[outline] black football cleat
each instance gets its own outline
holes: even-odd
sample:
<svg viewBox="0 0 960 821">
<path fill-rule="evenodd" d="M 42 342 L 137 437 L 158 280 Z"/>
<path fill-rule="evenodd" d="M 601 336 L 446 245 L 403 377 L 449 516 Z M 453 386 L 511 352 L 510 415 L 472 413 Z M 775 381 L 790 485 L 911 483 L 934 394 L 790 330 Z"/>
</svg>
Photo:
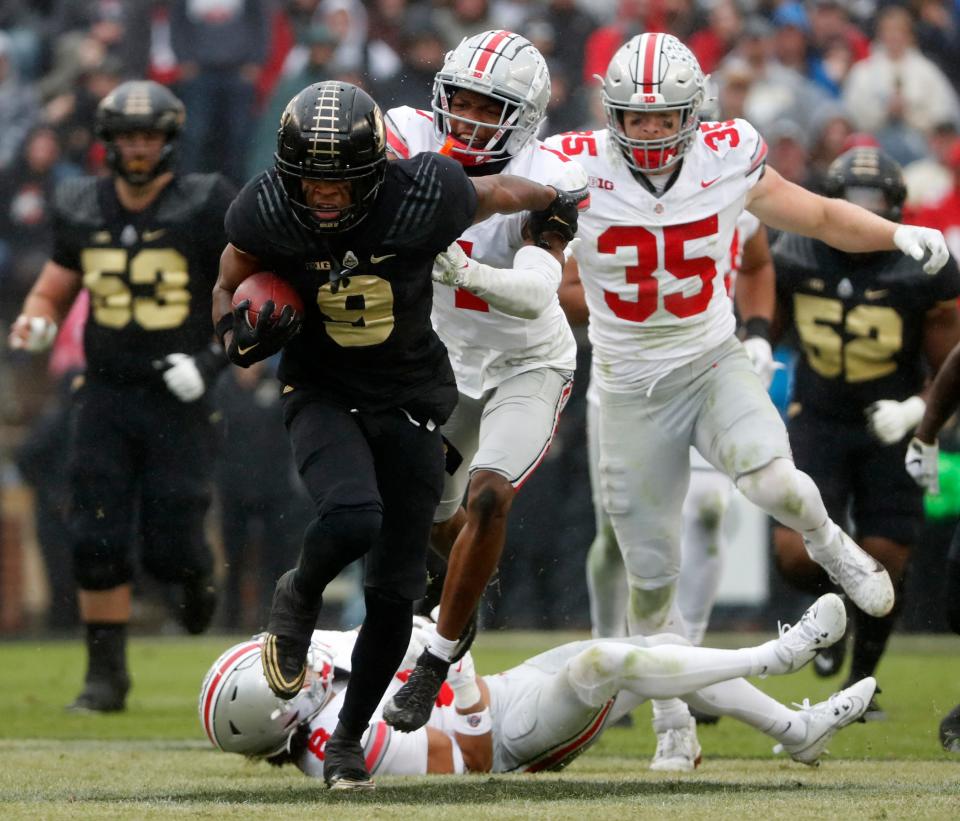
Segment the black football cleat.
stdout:
<svg viewBox="0 0 960 821">
<path fill-rule="evenodd" d="M 197 635 L 206 631 L 212 620 L 217 605 L 217 594 L 213 581 L 209 576 L 198 580 L 194 579 L 183 584 L 182 597 L 178 612 L 179 621 L 188 633 L 192 635 Z"/>
<path fill-rule="evenodd" d="M 446 679 L 451 662 L 444 661 L 431 654 L 428 650 L 424 649 L 407 681 L 383 707 L 383 718 L 387 724 L 402 732 L 412 732 L 424 726 L 430 718 L 431 712 L 442 685 Z"/>
<path fill-rule="evenodd" d="M 271 614 L 264 640 L 261 657 L 263 669 L 267 682 L 274 694 L 283 699 L 291 699 L 299 693 L 305 681 L 307 655 L 320 607 L 307 607 L 293 587 L 294 569 L 283 574 L 278 581 L 274 594 Z"/>
<path fill-rule="evenodd" d="M 67 705 L 66 710 L 73 712 L 103 713 L 120 712 L 125 710 L 125 699 L 130 687 L 130 678 L 124 674 L 103 678 L 87 678 L 83 690 L 71 704 Z"/>
<path fill-rule="evenodd" d="M 939 739 L 941 744 L 946 751 L 956 753 L 960 753 L 960 703 L 951 712 L 946 715 L 940 724 L 939 729 Z"/>
<path fill-rule="evenodd" d="M 375 785 L 366 765 L 360 740 L 340 735 L 336 730 L 324 746 L 324 761 L 323 776 L 328 789 L 342 791 L 361 791 L 374 789 Z"/>
<path fill-rule="evenodd" d="M 813 659 L 812 665 L 814 673 L 819 677 L 831 677 L 839 673 L 845 661 L 848 643 L 850 639 L 849 629 L 842 638 L 830 646 L 818 650 Z"/>
</svg>

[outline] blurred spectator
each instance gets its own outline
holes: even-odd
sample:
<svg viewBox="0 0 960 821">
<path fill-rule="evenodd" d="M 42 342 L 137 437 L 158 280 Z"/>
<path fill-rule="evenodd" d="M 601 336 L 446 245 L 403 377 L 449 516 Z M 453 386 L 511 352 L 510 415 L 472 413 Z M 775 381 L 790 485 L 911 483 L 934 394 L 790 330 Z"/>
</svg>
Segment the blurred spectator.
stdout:
<svg viewBox="0 0 960 821">
<path fill-rule="evenodd" d="M 852 68 L 845 84 L 843 98 L 859 129 L 877 134 L 882 146 L 903 165 L 926 152 L 911 130 L 926 135 L 939 123 L 956 119 L 958 115 L 957 98 L 950 83 L 936 65 L 918 51 L 915 45 L 912 19 L 909 11 L 899 6 L 887 6 L 879 15 L 873 53 Z"/>
<path fill-rule="evenodd" d="M 368 57 L 368 21 L 366 9 L 360 0 L 323 0 L 320 9 L 323 23 L 333 32 L 339 43 L 334 58 L 338 71 L 366 73 L 368 69 L 376 76 L 385 77 L 391 73 L 391 66 L 387 64 L 376 65 Z M 381 52 L 379 56 L 384 59 L 385 55 Z"/>
<path fill-rule="evenodd" d="M 846 143 L 855 130 L 852 118 L 843 106 L 836 102 L 831 102 L 818 109 L 811 125 L 811 142 L 809 173 L 809 183 L 812 190 L 822 194 L 822 182 L 831 163 L 846 150 Z"/>
<path fill-rule="evenodd" d="M 434 77 L 437 71 L 442 67 L 447 49 L 440 33 L 428 24 L 405 31 L 403 45 L 400 51 L 402 62 L 397 72 L 390 78 L 373 86 L 373 95 L 384 111 L 394 107 L 405 105 L 420 109 L 430 110 Z"/>
<path fill-rule="evenodd" d="M 645 31 L 662 31 L 661 16 L 655 13 L 654 0 L 617 0 L 615 18 L 610 24 L 597 28 L 587 39 L 584 45 L 583 83 L 588 86 L 597 86 L 596 75 L 603 76 L 611 59 L 618 48 L 631 37 Z"/>
<path fill-rule="evenodd" d="M 717 0 L 710 8 L 707 26 L 690 35 L 688 46 L 698 60 L 704 74 L 708 74 L 716 68 L 720 62 L 734 47 L 743 29 L 743 18 L 739 8 L 734 0 Z"/>
<path fill-rule="evenodd" d="M 40 75 L 44 57 L 45 47 L 44 36 L 48 23 L 47 18 L 50 13 L 50 2 L 39 3 L 26 0 L 4 0 L 0 5 L 0 32 L 5 32 L 9 39 L 12 58 L 19 68 L 21 77 L 29 81 L 36 80 Z"/>
<path fill-rule="evenodd" d="M 952 188 L 944 197 L 930 205 L 912 210 L 906 217 L 912 223 L 936 228 L 942 231 L 953 256 L 960 260 L 960 139 L 955 139 L 945 158 L 947 166 L 952 174 Z"/>
<path fill-rule="evenodd" d="M 449 5 L 435 9 L 432 16 L 434 24 L 444 39 L 448 49 L 454 48 L 463 38 L 499 27 L 491 12 L 489 0 L 450 0 Z"/>
<path fill-rule="evenodd" d="M 809 129 L 816 110 L 828 100 L 826 93 L 796 70 L 780 63 L 775 56 L 776 41 L 780 35 L 773 27 L 761 18 L 751 18 L 745 25 L 742 37 L 735 53 L 746 61 L 753 73 L 753 77 L 745 102 L 746 118 L 763 134 L 773 125 L 786 117 L 804 129 Z"/>
<path fill-rule="evenodd" d="M 13 48 L 11 38 L 4 32 L 0 30 L 0 170 L 5 169 L 16 156 L 28 132 L 37 119 L 39 112 L 38 100 L 32 88 L 20 79 L 18 69 L 13 57 Z"/>
<path fill-rule="evenodd" d="M 957 56 L 960 51 L 960 30 L 958 30 L 958 15 L 960 11 L 956 4 L 951 4 L 944 0 L 915 0 L 912 4 L 918 15 L 916 30 L 917 43 L 921 52 L 935 63 L 948 78 L 956 91 L 960 91 L 960 61 Z"/>
<path fill-rule="evenodd" d="M 44 108 L 44 121 L 56 126 L 60 137 L 65 159 L 91 174 L 98 174 L 103 170 L 104 155 L 103 146 L 95 140 L 95 117 L 97 106 L 122 80 L 123 71 L 119 58 L 107 55 L 98 63 L 85 67 L 70 90 L 49 101 Z"/>
<path fill-rule="evenodd" d="M 575 87 L 580 85 L 584 68 L 584 45 L 591 34 L 597 27 L 596 21 L 577 4 L 576 0 L 546 0 L 541 19 L 547 20 L 552 28 L 554 45 L 552 54 L 554 59 L 562 68 L 565 75 Z M 673 0 L 673 2 L 690 2 L 690 0 Z M 562 44 L 558 49 L 557 44 Z"/>
<path fill-rule="evenodd" d="M 186 108 L 187 116 L 181 140 L 184 171 L 222 172 L 238 184 L 244 183 L 246 149 L 254 114 L 255 86 L 266 55 L 268 29 L 265 4 L 259 0 L 172 0 L 170 21 L 172 46 L 180 65 L 178 92 Z"/>
<path fill-rule="evenodd" d="M 660 0 L 663 14 L 663 30 L 677 37 L 684 42 L 688 42 L 693 33 L 703 27 L 703 16 L 700 6 L 693 0 Z"/>
<path fill-rule="evenodd" d="M 906 211 L 932 205 L 946 197 L 953 187 L 953 173 L 951 169 L 951 152 L 960 135 L 957 122 L 946 122 L 935 126 L 928 139 L 929 155 L 912 162 L 903 169 L 907 190 Z"/>
<path fill-rule="evenodd" d="M 808 39 L 810 25 L 804 5 L 799 2 L 785 2 L 777 8 L 772 17 L 772 21 L 776 31 L 773 52 L 775 59 L 782 65 L 806 77 L 808 69 Z"/>
<path fill-rule="evenodd" d="M 551 60 L 547 60 L 551 81 L 551 97 L 547 106 L 546 117 L 537 135 L 542 138 L 561 132 L 587 129 L 589 118 L 586 99 L 589 93 L 587 89 L 573 87 L 561 64 Z"/>
<path fill-rule="evenodd" d="M 717 84 L 717 92 L 716 111 L 710 114 L 710 119 L 723 120 L 738 118 L 746 118 L 745 108 L 750 88 L 754 80 L 754 73 L 749 63 L 743 58 L 739 56 L 733 56 L 726 59 L 713 76 Z"/>
<path fill-rule="evenodd" d="M 809 0 L 807 7 L 809 16 L 809 77 L 824 88 L 833 96 L 840 96 L 845 77 L 854 63 L 867 57 L 870 51 L 869 39 L 850 19 L 846 0 Z"/>
<path fill-rule="evenodd" d="M 52 249 L 52 200 L 55 187 L 62 179 L 79 174 L 80 169 L 62 161 L 60 144 L 55 130 L 49 126 L 38 126 L 27 136 L 17 161 L 0 174 L 0 322 L 9 323 L 15 318 L 25 297 Z"/>
<path fill-rule="evenodd" d="M 276 579 L 295 562 L 302 531 L 311 515 L 295 470 L 291 450 L 281 416 L 279 385 L 266 362 L 258 362 L 248 368 L 230 367 L 216 385 L 215 406 L 222 415 L 226 443 L 217 462 L 216 474 L 226 566 L 221 625 L 228 629 L 258 630 L 265 627 Z M 255 611 L 246 607 L 245 590 L 255 588 Z"/>
<path fill-rule="evenodd" d="M 769 146 L 768 163 L 786 179 L 804 187 L 811 187 L 809 172 L 809 139 L 805 130 L 792 120 L 780 119 L 768 128 L 764 135 Z"/>
</svg>

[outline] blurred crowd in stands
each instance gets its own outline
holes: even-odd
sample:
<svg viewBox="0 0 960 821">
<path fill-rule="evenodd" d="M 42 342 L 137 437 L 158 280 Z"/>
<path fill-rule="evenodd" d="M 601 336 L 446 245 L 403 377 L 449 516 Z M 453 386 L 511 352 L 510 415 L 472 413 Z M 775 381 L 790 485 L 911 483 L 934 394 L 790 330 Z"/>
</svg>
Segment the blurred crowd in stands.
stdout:
<svg viewBox="0 0 960 821">
<path fill-rule="evenodd" d="M 179 157 L 185 171 L 222 171 L 239 185 L 271 163 L 279 115 L 288 100 L 306 84 L 339 78 L 365 87 L 385 110 L 400 104 L 429 109 L 434 74 L 460 38 L 492 28 L 509 28 L 528 36 L 548 59 L 553 94 L 542 135 L 604 127 L 596 79 L 623 41 L 644 30 L 671 32 L 687 43 L 710 76 L 714 97 L 706 114 L 711 119 L 748 118 L 769 141 L 769 163 L 790 180 L 816 190 L 828 164 L 855 140 L 874 140 L 905 167 L 909 193 L 906 220 L 940 228 L 956 256 L 960 251 L 960 0 L 445 0 L 0 0 L 0 324 L 9 327 L 51 247 L 50 200 L 56 184 L 73 175 L 102 173 L 105 154 L 92 133 L 96 104 L 124 79 L 146 77 L 171 86 L 188 108 Z M 501 576 L 502 600 L 491 621 L 526 627 L 585 627 L 588 620 L 582 560 L 593 533 L 583 440 L 582 397 L 589 351 L 582 351 L 579 389 L 564 415 L 550 461 L 521 496 Z M 0 441 L 4 491 L 24 480 L 35 486 L 40 534 L 51 588 L 51 624 L 71 622 L 69 561 L 56 530 L 62 480 L 65 386 L 82 361 L 77 334 L 68 326 L 49 360 L 0 353 Z M 255 629 L 276 570 L 293 564 L 305 514 L 295 477 L 287 464 L 273 477 L 226 494 L 241 504 L 221 511 L 220 543 L 228 569 L 221 627 Z M 276 392 L 268 369 L 228 372 L 219 395 L 226 432 L 225 458 L 240 458 L 229 440 L 247 442 L 242 455 L 254 464 L 288 448 L 276 412 Z M 523 593 L 510 597 L 511 577 L 523 580 Z M 257 589 L 258 573 L 271 580 Z"/>
</svg>

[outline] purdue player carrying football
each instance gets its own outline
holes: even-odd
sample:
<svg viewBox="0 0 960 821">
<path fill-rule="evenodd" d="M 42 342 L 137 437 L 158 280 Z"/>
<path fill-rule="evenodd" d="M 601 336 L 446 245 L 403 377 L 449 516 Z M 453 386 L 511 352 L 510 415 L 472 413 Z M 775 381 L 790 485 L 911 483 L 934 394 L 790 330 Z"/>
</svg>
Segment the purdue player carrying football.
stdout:
<svg viewBox="0 0 960 821">
<path fill-rule="evenodd" d="M 141 540 L 143 568 L 159 579 L 184 586 L 178 617 L 190 633 L 202 633 L 211 619 L 216 599 L 211 586 L 212 558 L 202 530 L 209 499 L 213 452 L 209 410 L 202 398 L 214 375 L 227 362 L 218 343 L 213 346 L 208 316 L 219 256 L 225 243 L 223 219 L 234 191 L 219 175 L 175 175 L 176 142 L 185 118 L 183 105 L 167 88 L 150 81 L 122 83 L 101 102 L 96 113 L 96 134 L 106 145 L 110 177 L 73 179 L 60 186 L 55 199 L 54 248 L 10 333 L 10 346 L 37 352 L 48 347 L 81 286 L 92 297 L 83 337 L 87 366 L 84 382 L 76 392 L 69 465 L 74 562 L 82 621 L 86 624 L 88 663 L 85 686 L 71 708 L 103 712 L 123 709 L 130 684 L 126 661 L 126 626 L 130 617 L 134 543 Z"/>
<path fill-rule="evenodd" d="M 882 563 L 900 592 L 909 556 L 923 522 L 922 492 L 902 469 L 909 434 L 921 419 L 925 404 L 921 395 L 928 374 L 936 372 L 960 337 L 956 300 L 960 290 L 960 274 L 952 257 L 937 274 L 927 274 L 918 261 L 894 251 L 850 255 L 813 239 L 783 233 L 774 247 L 779 315 L 785 330 L 795 330 L 800 352 L 787 427 L 796 466 L 811 476 L 821 490 L 826 507 L 834 521 L 851 521 L 862 548 Z M 907 191 L 899 165 L 877 148 L 854 148 L 834 160 L 825 178 L 825 194 L 856 203 L 897 222 Z M 898 609 L 877 618 L 851 603 L 854 640 L 848 684 L 874 674 L 894 625 Z M 798 533 L 779 526 L 774 533 L 779 570 L 793 584 L 812 593 L 831 588 L 825 572 L 807 556 Z M 829 651 L 816 669 L 824 675 L 838 671 L 841 659 Z M 874 701 L 866 717 L 883 717 Z"/>
<path fill-rule="evenodd" d="M 317 517 L 306 529 L 299 565 L 278 580 L 263 656 L 264 672 L 273 691 L 284 699 L 296 696 L 304 679 L 307 652 L 327 584 L 347 565 L 364 555 L 366 618 L 352 658 L 354 670 L 337 727 L 326 749 L 325 780 L 337 790 L 372 787 L 359 740 L 408 646 L 413 603 L 425 593 L 425 552 L 443 483 L 444 456 L 439 428 L 456 404 L 457 389 L 446 352 L 430 321 L 434 259 L 473 223 L 494 214 L 546 209 L 576 223 L 576 199 L 547 186 L 504 174 L 470 181 L 456 161 L 433 153 L 387 163 L 385 125 L 379 108 L 364 91 L 347 83 L 329 81 L 308 86 L 290 101 L 281 119 L 275 167 L 251 180 L 231 207 L 227 217 L 228 240 L 214 297 L 214 318 L 231 360 L 243 366 L 283 348 L 279 374 L 283 387 L 284 412 L 298 469 L 315 503 Z M 232 294 L 245 278 L 263 269 L 275 271 L 301 292 L 306 309 L 301 325 L 288 312 L 269 325 L 250 327 L 243 302 L 232 310 Z"/>
</svg>

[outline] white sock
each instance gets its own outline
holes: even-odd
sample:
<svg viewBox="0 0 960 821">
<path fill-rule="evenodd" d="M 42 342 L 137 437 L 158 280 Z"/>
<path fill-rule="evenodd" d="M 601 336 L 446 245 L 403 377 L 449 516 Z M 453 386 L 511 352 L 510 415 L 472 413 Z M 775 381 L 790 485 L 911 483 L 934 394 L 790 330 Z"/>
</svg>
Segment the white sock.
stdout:
<svg viewBox="0 0 960 821">
<path fill-rule="evenodd" d="M 653 728 L 658 735 L 670 729 L 683 729 L 689 725 L 690 714 L 688 705 L 677 697 L 669 699 L 656 699 L 652 701 L 653 709 Z"/>
<path fill-rule="evenodd" d="M 840 530 L 838 526 L 829 517 L 819 526 L 808 531 L 803 531 L 802 535 L 811 555 L 815 553 L 822 553 L 824 549 L 831 545 L 838 538 Z"/>
<path fill-rule="evenodd" d="M 446 639 L 437 632 L 436 637 L 431 639 L 428 649 L 431 654 L 440 659 L 449 662 L 451 661 L 457 647 L 459 639 Z"/>
<path fill-rule="evenodd" d="M 695 708 L 713 714 L 733 717 L 785 744 L 798 743 L 806 737 L 806 722 L 794 711 L 764 693 L 742 678 L 737 678 L 715 684 L 685 696 L 688 703 Z"/>
</svg>

